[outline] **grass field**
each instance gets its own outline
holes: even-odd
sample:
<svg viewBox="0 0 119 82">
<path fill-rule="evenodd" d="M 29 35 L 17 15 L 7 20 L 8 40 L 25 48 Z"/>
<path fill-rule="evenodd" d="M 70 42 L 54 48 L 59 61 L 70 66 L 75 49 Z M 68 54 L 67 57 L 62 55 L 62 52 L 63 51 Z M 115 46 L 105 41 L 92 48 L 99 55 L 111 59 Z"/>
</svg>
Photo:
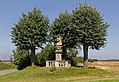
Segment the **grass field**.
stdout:
<svg viewBox="0 0 119 82">
<path fill-rule="evenodd" d="M 9 62 L 0 62 L 0 72 L 2 70 L 15 69 L 15 65 L 13 63 Z"/>
<path fill-rule="evenodd" d="M 96 68 L 94 68 L 85 69 L 77 67 L 63 68 L 54 68 L 56 67 L 49 68 L 43 67 L 39 67 L 33 66 L 35 67 L 29 67 L 23 70 L 13 73 L 6 75 L 4 75 L 0 76 L 0 82 L 119 82 L 119 72 L 115 72 L 115 70 L 103 69 L 104 68 L 98 69 L 100 68 L 99 66 L 105 67 L 105 64 L 106 66 L 111 68 L 112 67 L 114 68 L 114 66 L 117 67 L 118 67 L 119 63 L 114 62 L 108 62 L 103 63 L 99 62 L 95 62 L 93 63 L 88 63 L 90 64 L 88 65 L 93 67 L 95 65 Z M 110 64 L 108 66 L 107 63 L 108 63 Z M 116 65 L 114 64 L 116 63 Z M 112 66 L 110 65 L 114 65 Z"/>
<path fill-rule="evenodd" d="M 94 67 L 105 70 L 115 72 L 119 72 L 119 62 L 117 61 L 96 61 L 98 62 L 89 63 L 89 66 Z"/>
</svg>

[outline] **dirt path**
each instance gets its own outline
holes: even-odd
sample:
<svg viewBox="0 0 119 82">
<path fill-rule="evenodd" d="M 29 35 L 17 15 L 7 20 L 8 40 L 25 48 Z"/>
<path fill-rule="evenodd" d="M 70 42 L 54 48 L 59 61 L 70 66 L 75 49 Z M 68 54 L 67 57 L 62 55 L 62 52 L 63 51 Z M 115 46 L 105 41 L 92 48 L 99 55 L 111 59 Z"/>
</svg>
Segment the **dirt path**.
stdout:
<svg viewBox="0 0 119 82">
<path fill-rule="evenodd" d="M 7 74 L 18 71 L 17 69 L 11 69 L 13 70 L 8 70 L 0 71 L 0 75 L 4 75 Z"/>
</svg>

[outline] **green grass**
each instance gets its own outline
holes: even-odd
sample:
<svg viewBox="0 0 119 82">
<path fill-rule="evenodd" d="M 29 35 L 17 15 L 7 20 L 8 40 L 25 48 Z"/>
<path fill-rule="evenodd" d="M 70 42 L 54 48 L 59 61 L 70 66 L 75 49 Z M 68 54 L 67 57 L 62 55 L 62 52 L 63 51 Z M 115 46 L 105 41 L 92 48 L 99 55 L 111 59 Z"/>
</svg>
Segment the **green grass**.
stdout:
<svg viewBox="0 0 119 82">
<path fill-rule="evenodd" d="M 119 80 L 99 80 L 97 81 L 92 81 L 95 82 L 119 82 Z"/>
<path fill-rule="evenodd" d="M 9 62 L 8 63 L 6 62 L 0 62 L 0 70 L 4 70 L 11 69 L 15 69 L 15 65 L 13 63 Z"/>
<path fill-rule="evenodd" d="M 29 67 L 25 69 L 17 72 L 5 75 L 0 76 L 0 82 L 118 82 L 119 80 L 119 75 L 117 74 L 116 74 L 102 70 L 98 69 L 91 68 L 87 69 L 73 67 L 69 68 L 58 68 L 52 67 L 54 68 L 38 67 Z"/>
</svg>

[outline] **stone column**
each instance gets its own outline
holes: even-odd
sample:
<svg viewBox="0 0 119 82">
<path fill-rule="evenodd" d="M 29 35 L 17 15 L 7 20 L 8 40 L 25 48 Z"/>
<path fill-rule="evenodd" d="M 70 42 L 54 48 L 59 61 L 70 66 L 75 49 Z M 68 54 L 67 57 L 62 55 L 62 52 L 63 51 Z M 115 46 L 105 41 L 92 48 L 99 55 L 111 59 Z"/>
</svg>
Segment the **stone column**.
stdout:
<svg viewBox="0 0 119 82">
<path fill-rule="evenodd" d="M 55 53 L 56 59 L 54 60 L 59 60 L 57 61 L 62 60 L 62 37 L 61 36 L 57 36 L 56 39 L 56 55 Z"/>
</svg>

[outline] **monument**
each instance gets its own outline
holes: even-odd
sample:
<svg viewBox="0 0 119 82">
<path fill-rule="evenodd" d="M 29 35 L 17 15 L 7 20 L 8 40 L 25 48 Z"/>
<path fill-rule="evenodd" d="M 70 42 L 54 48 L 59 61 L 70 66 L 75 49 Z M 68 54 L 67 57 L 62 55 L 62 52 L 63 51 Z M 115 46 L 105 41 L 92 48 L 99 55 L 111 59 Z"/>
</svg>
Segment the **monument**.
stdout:
<svg viewBox="0 0 119 82">
<path fill-rule="evenodd" d="M 58 35 L 59 36 L 56 36 L 55 46 L 56 46 L 55 56 L 55 60 L 54 61 L 52 60 L 47 60 L 46 63 L 46 67 L 54 67 L 52 66 L 59 67 L 70 67 L 71 66 L 71 62 L 68 60 L 62 60 L 62 46 L 63 48 L 62 43 L 62 37 Z"/>
</svg>

